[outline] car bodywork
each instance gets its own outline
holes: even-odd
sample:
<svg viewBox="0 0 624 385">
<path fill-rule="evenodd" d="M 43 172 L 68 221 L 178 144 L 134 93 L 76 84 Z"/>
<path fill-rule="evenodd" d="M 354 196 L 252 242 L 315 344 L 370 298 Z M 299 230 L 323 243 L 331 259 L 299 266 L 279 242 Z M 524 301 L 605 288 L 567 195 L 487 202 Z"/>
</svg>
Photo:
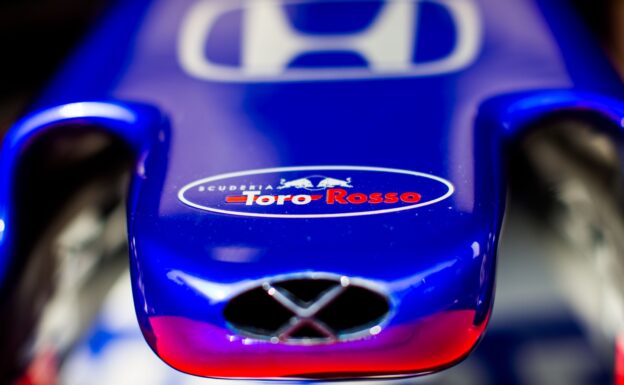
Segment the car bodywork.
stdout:
<svg viewBox="0 0 624 385">
<path fill-rule="evenodd" d="M 464 359 L 484 333 L 493 302 L 496 252 L 505 206 L 505 144 L 533 124 L 561 113 L 620 129 L 624 115 L 619 79 L 563 1 L 506 2 L 483 0 L 291 1 L 135 0 L 119 4 L 94 32 L 43 95 L 34 111 L 15 125 L 4 140 L 0 171 L 0 279 L 15 258 L 16 188 L 21 157 L 40 136 L 81 126 L 105 131 L 127 143 L 135 157 L 127 205 L 128 235 L 135 306 L 143 334 L 154 351 L 168 364 L 187 373 L 211 377 L 245 378 L 394 376 L 425 373 L 445 368 Z"/>
</svg>

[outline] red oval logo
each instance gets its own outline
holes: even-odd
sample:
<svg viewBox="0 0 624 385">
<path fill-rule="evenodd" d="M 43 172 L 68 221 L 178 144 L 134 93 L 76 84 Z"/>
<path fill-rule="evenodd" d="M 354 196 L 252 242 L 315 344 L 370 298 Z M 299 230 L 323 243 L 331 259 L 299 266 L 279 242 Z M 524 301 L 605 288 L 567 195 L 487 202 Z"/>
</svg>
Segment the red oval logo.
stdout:
<svg viewBox="0 0 624 385">
<path fill-rule="evenodd" d="M 242 216 L 276 218 L 329 218 L 384 214 L 414 209 L 439 202 L 451 196 L 454 192 L 454 187 L 449 181 L 434 175 L 408 170 L 390 168 L 359 166 L 299 166 L 252 170 L 223 174 L 205 178 L 189 183 L 179 191 L 178 198 L 186 205 L 209 212 Z"/>
</svg>

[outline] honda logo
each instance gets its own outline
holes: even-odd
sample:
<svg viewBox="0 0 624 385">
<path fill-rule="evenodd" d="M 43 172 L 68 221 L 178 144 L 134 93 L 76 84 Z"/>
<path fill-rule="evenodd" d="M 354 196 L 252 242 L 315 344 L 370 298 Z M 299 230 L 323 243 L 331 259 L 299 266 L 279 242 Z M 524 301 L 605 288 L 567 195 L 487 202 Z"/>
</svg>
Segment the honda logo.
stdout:
<svg viewBox="0 0 624 385">
<path fill-rule="evenodd" d="M 358 79 L 430 76 L 461 70 L 471 64 L 475 60 L 481 45 L 481 26 L 477 9 L 472 0 L 387 0 L 383 2 L 334 0 L 313 3 L 305 0 L 244 0 L 239 2 L 212 0 L 198 1 L 190 10 L 183 21 L 179 42 L 179 59 L 184 70 L 194 77 L 207 80 L 238 82 L 265 82 Z M 320 33 L 299 30 L 293 23 L 285 7 L 300 7 L 321 4 L 329 17 L 332 13 L 331 7 L 352 7 L 354 16 L 358 14 L 358 7 L 368 7 L 372 4 L 379 4 L 380 9 L 372 15 L 365 26 L 355 31 L 343 31 Z M 418 49 L 417 37 L 421 32 L 419 12 L 425 3 L 436 5 L 447 13 L 454 36 L 452 47 L 440 57 L 422 61 L 415 60 Z M 366 65 L 291 66 L 292 62 L 303 55 L 322 52 L 347 52 L 356 55 L 365 61 Z M 238 48 L 236 63 L 225 63 L 210 57 L 206 52 L 214 33 L 222 49 Z M 240 16 L 237 23 L 231 22 L 228 31 L 235 27 L 239 33 L 229 35 L 215 32 L 217 24 L 226 16 L 238 12 Z M 320 22 L 324 19 L 315 14 Z"/>
</svg>

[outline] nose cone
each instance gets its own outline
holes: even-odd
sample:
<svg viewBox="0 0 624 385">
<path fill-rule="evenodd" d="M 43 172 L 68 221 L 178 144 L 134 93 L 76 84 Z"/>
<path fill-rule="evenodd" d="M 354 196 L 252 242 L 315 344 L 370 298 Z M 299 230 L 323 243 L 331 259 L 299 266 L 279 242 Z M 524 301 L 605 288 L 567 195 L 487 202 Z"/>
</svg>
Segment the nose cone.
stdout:
<svg viewBox="0 0 624 385">
<path fill-rule="evenodd" d="M 135 301 L 141 327 L 153 350 L 171 366 L 193 375 L 230 378 L 333 378 L 412 375 L 434 371 L 456 363 L 471 351 L 485 328 L 491 304 L 497 224 L 487 206 L 477 206 L 481 211 L 463 211 L 451 204 L 452 185 L 441 178 L 418 172 L 350 166 L 304 167 L 254 170 L 214 176 L 176 187 L 179 203 L 154 207 L 137 216 L 130 230 Z"/>
<path fill-rule="evenodd" d="M 180 234 L 166 221 L 159 223 L 166 231 L 152 224 L 143 226 L 132 243 L 134 292 L 137 312 L 142 330 L 152 348 L 165 362 L 182 371 L 199 376 L 233 378 L 334 378 L 409 375 L 431 372 L 457 363 L 472 350 L 485 329 L 492 299 L 496 240 L 490 228 L 477 226 L 478 222 L 456 220 L 457 227 L 446 226 L 445 231 L 434 228 L 388 225 L 385 216 L 351 220 L 338 227 L 338 222 L 296 221 L 246 222 L 237 218 L 219 217 L 217 223 L 205 220 L 191 232 Z M 455 219 L 455 214 L 446 209 L 433 214 Z M 227 234 L 220 228 L 231 223 L 237 231 Z M 185 219 L 190 229 L 193 217 Z M 238 240 L 249 239 L 243 247 Z"/>
</svg>

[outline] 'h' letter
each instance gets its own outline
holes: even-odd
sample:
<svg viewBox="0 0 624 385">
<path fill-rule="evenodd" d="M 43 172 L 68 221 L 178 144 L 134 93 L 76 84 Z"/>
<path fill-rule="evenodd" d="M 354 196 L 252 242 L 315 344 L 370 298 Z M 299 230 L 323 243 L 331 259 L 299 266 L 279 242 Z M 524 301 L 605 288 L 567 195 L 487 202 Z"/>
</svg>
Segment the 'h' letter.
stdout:
<svg viewBox="0 0 624 385">
<path fill-rule="evenodd" d="M 351 51 L 359 54 L 366 59 L 372 68 L 379 71 L 394 70 L 400 71 L 408 69 L 411 63 L 414 40 L 414 24 L 416 3 L 412 1 L 388 1 L 374 21 L 366 30 L 349 35 L 331 35 L 319 36 L 303 34 L 293 29 L 280 3 L 270 0 L 252 0 L 246 10 L 243 25 L 243 68 L 247 75 L 276 75 L 284 71 L 289 63 L 297 56 L 303 53 L 318 51 Z"/>
</svg>

